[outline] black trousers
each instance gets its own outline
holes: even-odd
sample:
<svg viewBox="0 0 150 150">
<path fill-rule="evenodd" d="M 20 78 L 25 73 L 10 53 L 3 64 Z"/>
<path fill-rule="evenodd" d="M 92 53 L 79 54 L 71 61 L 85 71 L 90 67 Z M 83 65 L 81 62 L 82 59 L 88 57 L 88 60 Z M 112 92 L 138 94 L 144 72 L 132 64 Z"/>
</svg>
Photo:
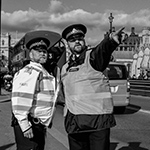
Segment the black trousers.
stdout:
<svg viewBox="0 0 150 150">
<path fill-rule="evenodd" d="M 110 129 L 105 129 L 103 130 L 96 131 L 90 132 L 78 133 L 72 134 L 68 134 L 68 137 L 70 150 L 109 150 L 110 146 Z"/>
<path fill-rule="evenodd" d="M 34 137 L 30 139 L 25 137 L 24 136 L 19 125 L 15 125 L 14 127 L 13 125 L 14 131 L 16 144 L 17 150 L 32 150 L 30 149 L 35 150 L 44 150 L 45 143 L 46 129 L 44 126 L 40 125 L 32 125 L 32 126 Z"/>
</svg>

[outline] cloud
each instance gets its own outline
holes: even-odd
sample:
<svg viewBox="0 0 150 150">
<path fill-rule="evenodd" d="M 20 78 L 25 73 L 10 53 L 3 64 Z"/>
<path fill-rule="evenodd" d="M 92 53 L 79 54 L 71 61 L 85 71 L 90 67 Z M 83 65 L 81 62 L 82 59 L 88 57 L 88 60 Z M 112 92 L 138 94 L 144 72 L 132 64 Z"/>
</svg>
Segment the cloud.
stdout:
<svg viewBox="0 0 150 150">
<path fill-rule="evenodd" d="M 8 13 L 4 13 L 6 12 L 2 11 L 2 29 L 5 31 L 11 32 L 12 31 L 27 32 L 27 31 L 32 29 L 39 25 L 41 23 L 37 20 L 36 16 L 38 16 L 38 19 L 40 15 L 39 12 L 36 12 L 30 9 L 29 11 L 20 11 L 22 10 L 11 13 L 13 14 Z"/>
<path fill-rule="evenodd" d="M 12 13 L 8 13 L 3 11 L 1 12 L 2 26 L 2 32 L 16 33 L 16 31 L 19 33 L 25 34 L 27 32 L 31 30 L 44 29 L 52 30 L 56 31 L 60 33 L 64 28 L 70 24 L 79 22 L 84 24 L 88 27 L 89 31 L 89 37 L 91 32 L 96 29 L 98 29 L 103 33 L 107 31 L 108 31 L 109 26 L 109 22 L 108 18 L 111 11 L 112 12 L 114 17 L 113 24 L 116 28 L 118 28 L 122 26 L 127 26 L 126 30 L 129 31 L 132 26 L 134 26 L 137 32 L 141 32 L 143 27 L 145 26 L 149 26 L 150 24 L 150 9 L 142 10 L 138 11 L 140 12 L 135 12 L 131 14 L 127 14 L 123 12 L 116 10 L 106 10 L 106 12 L 102 14 L 103 13 L 96 12 L 94 13 L 88 12 L 82 9 L 71 10 L 70 8 L 63 6 L 62 2 L 61 2 L 57 0 L 51 0 L 49 5 L 47 9 L 43 12 L 38 11 L 31 8 L 28 9 L 30 10 L 24 11 L 20 10 Z M 92 42 L 97 40 L 90 37 L 87 39 L 92 39 L 91 43 Z M 96 39 L 99 36 L 95 36 Z"/>
<path fill-rule="evenodd" d="M 66 9 L 67 12 L 67 8 L 65 8 L 62 4 L 62 2 L 55 0 L 51 0 L 49 6 L 49 10 L 48 8 L 49 12 L 49 13 L 56 14 L 64 13 Z"/>
<path fill-rule="evenodd" d="M 138 11 L 140 12 L 135 12 L 131 14 L 126 14 L 122 12 L 115 12 L 115 14 L 114 18 L 115 18 L 114 22 L 114 26 L 118 26 L 118 27 L 122 26 L 126 26 L 127 28 L 125 29 L 129 30 L 130 27 L 135 27 L 137 32 L 141 32 L 144 27 L 149 27 L 150 23 L 150 9 L 147 9 L 143 10 Z"/>
</svg>

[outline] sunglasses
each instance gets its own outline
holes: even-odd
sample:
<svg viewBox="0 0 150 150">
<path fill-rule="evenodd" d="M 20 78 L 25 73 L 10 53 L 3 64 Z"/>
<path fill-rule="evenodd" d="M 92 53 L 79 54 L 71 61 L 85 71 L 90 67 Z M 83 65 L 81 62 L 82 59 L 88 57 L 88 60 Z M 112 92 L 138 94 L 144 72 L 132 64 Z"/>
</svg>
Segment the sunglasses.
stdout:
<svg viewBox="0 0 150 150">
<path fill-rule="evenodd" d="M 81 41 L 85 38 L 82 36 L 78 37 L 73 37 L 68 39 L 69 42 L 75 42 L 76 40 Z"/>
</svg>

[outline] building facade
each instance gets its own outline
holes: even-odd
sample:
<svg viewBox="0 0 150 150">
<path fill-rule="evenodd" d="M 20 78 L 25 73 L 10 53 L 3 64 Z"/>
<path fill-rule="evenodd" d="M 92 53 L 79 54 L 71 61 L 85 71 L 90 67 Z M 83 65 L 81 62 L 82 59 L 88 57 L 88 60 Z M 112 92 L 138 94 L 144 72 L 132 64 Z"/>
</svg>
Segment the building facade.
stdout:
<svg viewBox="0 0 150 150">
<path fill-rule="evenodd" d="M 143 29 L 142 34 L 140 40 L 140 42 L 139 47 L 137 47 L 134 54 L 133 55 L 133 63 L 131 65 L 131 72 L 130 74 L 131 78 L 140 79 L 138 78 L 143 79 L 149 79 L 150 77 L 150 27 L 147 27 Z"/>
<path fill-rule="evenodd" d="M 3 72 L 7 72 L 8 70 L 9 55 L 10 40 L 10 36 L 7 32 L 6 34 L 1 34 L 0 40 L 1 38 L 0 45 L 0 61 L 1 59 L 0 63 L 1 71 L 3 74 Z"/>
<path fill-rule="evenodd" d="M 113 53 L 114 59 L 118 62 L 122 62 L 128 64 L 128 63 L 132 63 L 133 61 L 133 56 L 137 48 L 139 47 L 141 38 L 138 34 L 135 33 L 135 28 L 133 27 L 131 28 L 131 32 L 128 36 L 128 34 L 125 35 L 127 39 L 121 43 L 118 47 Z"/>
<path fill-rule="evenodd" d="M 12 55 L 13 55 L 13 50 L 12 48 L 15 44 L 17 40 L 12 38 L 10 34 L 8 33 L 2 33 L 0 36 L 0 69 L 2 70 L 0 70 L 2 74 L 4 74 L 8 72 L 9 72 L 9 67 Z"/>
</svg>

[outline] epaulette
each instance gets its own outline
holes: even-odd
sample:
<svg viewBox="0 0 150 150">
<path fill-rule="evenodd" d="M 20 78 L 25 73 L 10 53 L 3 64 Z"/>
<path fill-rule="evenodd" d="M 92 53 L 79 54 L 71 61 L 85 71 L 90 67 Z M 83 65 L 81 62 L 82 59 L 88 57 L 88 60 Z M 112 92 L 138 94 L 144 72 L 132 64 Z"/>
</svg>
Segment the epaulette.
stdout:
<svg viewBox="0 0 150 150">
<path fill-rule="evenodd" d="M 33 67 L 26 66 L 25 68 L 24 66 L 24 72 L 27 73 L 31 74 L 33 69 Z"/>
<path fill-rule="evenodd" d="M 24 72 L 31 74 L 33 70 L 38 71 L 36 72 L 40 72 L 42 71 L 38 69 L 33 67 L 34 66 L 26 66 L 24 67 L 25 71 Z"/>
</svg>

